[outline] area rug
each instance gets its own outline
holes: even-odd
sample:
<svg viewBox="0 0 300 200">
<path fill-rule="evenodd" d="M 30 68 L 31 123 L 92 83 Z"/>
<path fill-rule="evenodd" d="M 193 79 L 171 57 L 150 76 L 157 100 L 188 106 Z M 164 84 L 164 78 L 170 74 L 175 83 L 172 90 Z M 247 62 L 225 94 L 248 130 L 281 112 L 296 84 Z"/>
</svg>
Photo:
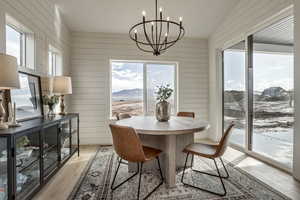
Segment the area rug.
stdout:
<svg viewBox="0 0 300 200">
<path fill-rule="evenodd" d="M 168 189 L 164 184 L 154 193 L 147 199 L 152 200 L 224 200 L 243 200 L 241 199 L 251 200 L 255 199 L 262 200 L 285 200 L 290 199 L 242 170 L 231 163 L 225 162 L 231 178 L 225 180 L 225 185 L 227 189 L 227 196 L 221 197 L 194 189 L 190 187 L 181 184 L 180 179 L 183 172 L 179 172 L 177 176 L 177 188 Z M 138 180 L 138 175 L 117 189 L 113 192 L 111 191 L 110 186 L 118 163 L 117 156 L 111 147 L 99 147 L 99 149 L 95 155 L 90 161 L 73 191 L 70 195 L 68 200 L 103 200 L 107 199 L 126 200 L 136 199 Z M 222 192 L 220 185 L 219 178 L 211 177 L 192 172 L 190 169 L 186 171 L 185 181 L 212 190 L 219 192 Z M 142 177 L 141 193 L 141 197 L 143 197 L 159 183 L 159 175 L 152 172 L 145 172 Z M 195 157 L 194 164 L 194 168 L 211 172 L 212 174 L 214 165 L 208 160 Z M 121 165 L 116 181 L 116 184 L 126 179 L 129 175 L 127 165 Z M 223 169 L 220 170 L 224 173 Z"/>
</svg>

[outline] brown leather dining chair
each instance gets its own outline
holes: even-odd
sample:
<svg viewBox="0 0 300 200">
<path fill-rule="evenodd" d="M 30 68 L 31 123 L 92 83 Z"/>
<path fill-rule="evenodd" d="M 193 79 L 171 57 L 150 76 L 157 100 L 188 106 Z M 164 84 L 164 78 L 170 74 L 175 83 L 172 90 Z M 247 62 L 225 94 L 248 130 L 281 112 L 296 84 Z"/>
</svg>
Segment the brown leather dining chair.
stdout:
<svg viewBox="0 0 300 200">
<path fill-rule="evenodd" d="M 193 112 L 178 112 L 177 115 L 179 117 L 186 117 L 195 118 L 195 113 Z M 194 155 L 192 155 L 191 163 L 191 167 L 193 165 L 194 161 Z"/>
<path fill-rule="evenodd" d="M 215 145 L 204 144 L 198 143 L 194 143 L 187 146 L 182 152 L 187 153 L 185 164 L 182 175 L 181 182 L 185 185 L 190 186 L 197 189 L 217 195 L 221 196 L 225 196 L 227 193 L 223 180 L 223 178 L 225 179 L 229 178 L 229 175 L 221 157 L 222 157 L 226 150 L 229 142 L 229 137 L 231 132 L 234 125 L 235 124 L 231 123 L 225 132 L 220 141 L 219 144 Z M 213 174 L 197 170 L 192 169 L 192 171 L 204 174 L 211 176 L 217 177 L 219 178 L 223 188 L 224 193 L 217 193 L 217 192 L 202 188 L 184 182 L 184 177 L 188 158 L 190 154 L 206 158 L 211 159 L 213 160 L 218 174 Z M 218 158 L 219 158 L 226 173 L 226 176 L 221 176 L 220 171 L 216 162 L 217 157 Z"/>
<path fill-rule="evenodd" d="M 188 117 L 195 118 L 195 113 L 193 112 L 178 112 L 177 115 L 179 117 Z"/>
<path fill-rule="evenodd" d="M 126 113 L 118 113 L 116 114 L 117 120 L 128 119 L 126 118 L 131 118 L 131 115 Z"/>
<path fill-rule="evenodd" d="M 138 135 L 134 129 L 130 127 L 114 125 L 110 124 L 110 127 L 113 139 L 113 145 L 116 152 L 120 158 L 118 164 L 111 186 L 112 191 L 113 191 L 135 176 L 139 173 L 139 181 L 138 188 L 137 199 L 139 199 L 140 193 L 141 180 L 143 165 L 145 162 L 150 161 L 156 159 L 158 166 L 161 180 L 159 184 L 149 193 L 148 193 L 144 199 L 146 199 L 157 189 L 163 184 L 164 179 L 163 177 L 159 159 L 159 155 L 163 152 L 161 150 L 145 146 L 143 146 Z M 137 172 L 122 182 L 115 186 L 114 185 L 119 168 L 123 160 L 130 162 L 137 163 Z"/>
</svg>

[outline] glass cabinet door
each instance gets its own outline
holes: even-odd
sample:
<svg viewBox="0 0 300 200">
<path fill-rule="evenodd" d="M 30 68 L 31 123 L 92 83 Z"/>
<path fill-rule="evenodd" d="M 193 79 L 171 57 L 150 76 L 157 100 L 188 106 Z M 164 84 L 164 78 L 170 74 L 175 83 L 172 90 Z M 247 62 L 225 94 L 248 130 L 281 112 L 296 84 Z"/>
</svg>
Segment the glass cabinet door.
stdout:
<svg viewBox="0 0 300 200">
<path fill-rule="evenodd" d="M 45 129 L 44 128 L 43 139 L 43 161 L 44 177 L 47 176 L 57 167 L 58 163 L 59 154 L 58 151 L 58 126 L 52 126 Z"/>
<path fill-rule="evenodd" d="M 70 135 L 70 120 L 67 120 L 61 123 L 60 141 L 60 145 L 61 159 L 62 161 L 69 157 L 71 152 L 71 147 L 70 143 L 71 139 Z"/>
<path fill-rule="evenodd" d="M 40 143 L 39 132 L 33 132 L 29 134 L 24 136 L 18 136 L 16 139 L 16 190 L 17 196 L 16 194 L 17 199 L 23 198 L 30 193 L 40 185 Z"/>
<path fill-rule="evenodd" d="M 8 176 L 7 169 L 8 171 L 7 164 L 7 139 L 4 137 L 0 137 L 0 200 L 7 200 L 8 198 Z"/>
<path fill-rule="evenodd" d="M 71 136 L 72 140 L 71 145 L 72 153 L 77 150 L 78 150 L 78 118 L 76 117 L 77 118 L 72 118 L 71 123 L 71 131 L 72 135 Z"/>
</svg>

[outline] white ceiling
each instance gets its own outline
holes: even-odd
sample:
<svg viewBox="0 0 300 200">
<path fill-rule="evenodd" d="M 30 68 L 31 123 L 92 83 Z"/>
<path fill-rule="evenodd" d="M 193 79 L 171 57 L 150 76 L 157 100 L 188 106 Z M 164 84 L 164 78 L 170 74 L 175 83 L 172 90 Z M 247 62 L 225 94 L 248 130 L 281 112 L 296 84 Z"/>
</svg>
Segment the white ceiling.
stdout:
<svg viewBox="0 0 300 200">
<path fill-rule="evenodd" d="M 57 4 L 67 24 L 72 31 L 100 32 L 121 33 L 128 33 L 130 27 L 137 22 L 141 21 L 142 17 L 141 13 L 144 9 L 147 13 L 147 17 L 153 17 L 155 0 L 52 0 Z M 159 5 L 164 8 L 164 15 L 177 20 L 181 16 L 183 17 L 183 21 L 187 36 L 194 37 L 206 38 L 213 32 L 239 0 L 159 0 Z"/>
</svg>

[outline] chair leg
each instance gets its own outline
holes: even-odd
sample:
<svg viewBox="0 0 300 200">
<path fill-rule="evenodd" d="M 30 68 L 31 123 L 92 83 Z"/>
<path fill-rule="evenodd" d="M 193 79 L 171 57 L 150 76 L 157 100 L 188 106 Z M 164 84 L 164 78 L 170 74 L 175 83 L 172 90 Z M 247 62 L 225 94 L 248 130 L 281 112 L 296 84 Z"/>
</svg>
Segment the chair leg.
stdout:
<svg viewBox="0 0 300 200">
<path fill-rule="evenodd" d="M 226 167 L 223 162 L 222 158 L 220 157 L 221 162 L 226 173 L 226 176 L 224 177 L 225 179 L 229 178 L 229 174 Z M 222 178 L 223 178 L 223 177 L 222 176 Z"/>
<path fill-rule="evenodd" d="M 140 166 L 138 162 L 137 165 L 138 169 L 137 172 L 118 185 L 114 187 L 113 187 L 119 168 L 121 163 L 123 163 L 122 160 L 123 159 L 120 159 L 118 164 L 117 169 L 115 173 L 111 187 L 111 188 L 113 191 L 122 185 L 126 182 L 128 181 L 139 173 L 139 181 L 138 186 L 137 199 L 139 200 L 141 184 L 142 172 L 143 167 L 143 163 L 140 164 Z M 164 180 L 160 164 L 159 157 L 156 157 L 159 169 L 161 180 L 161 182 L 148 194 L 146 196 L 144 199 L 144 200 L 146 199 L 152 194 L 163 184 Z"/>
<path fill-rule="evenodd" d="M 145 200 L 146 199 L 153 193 L 163 184 L 164 180 L 160 164 L 159 157 L 156 158 L 159 169 L 161 180 L 161 182 L 148 194 L 147 195 L 144 199 Z"/>
<path fill-rule="evenodd" d="M 212 176 L 217 177 L 219 177 L 219 175 L 213 174 L 206 172 L 198 170 L 192 168 L 193 171 L 196 172 Z M 223 167 L 226 174 L 226 176 L 220 176 L 225 179 L 229 178 L 229 174 L 225 166 L 221 157 L 220 158 L 221 162 Z"/>
<path fill-rule="evenodd" d="M 140 193 L 140 189 L 141 181 L 142 173 L 143 163 L 141 163 L 141 165 L 139 175 L 139 182 L 138 187 L 137 200 L 139 200 Z"/>
<path fill-rule="evenodd" d="M 189 155 L 189 153 L 187 153 L 184 167 L 181 179 L 181 181 L 184 185 L 184 182 L 183 181 L 186 168 L 187 162 Z"/>
<path fill-rule="evenodd" d="M 117 169 L 114 176 L 113 181 L 111 185 L 111 187 L 112 191 L 113 191 L 128 181 L 138 174 L 139 170 L 139 164 L 137 164 L 137 172 L 122 182 L 116 186 L 114 187 L 115 180 L 118 172 L 119 170 L 120 164 L 122 163 L 122 159 L 120 158 L 117 168 Z"/>
<path fill-rule="evenodd" d="M 186 157 L 186 160 L 182 176 L 181 181 L 183 184 L 194 188 L 197 189 L 210 193 L 216 195 L 221 196 L 225 196 L 227 193 L 224 183 L 223 184 L 223 179 L 221 175 L 217 164 L 215 160 L 214 158 L 213 160 L 215 165 L 218 173 L 218 175 L 213 175 L 215 176 L 219 178 L 222 185 L 223 191 L 224 191 L 223 193 L 219 193 L 209 190 L 195 186 L 184 182 L 184 176 L 187 162 L 189 154 L 189 152 Z M 205 173 L 203 173 L 211 176 L 212 176 L 211 174 Z M 223 160 L 222 163 L 223 165 Z"/>
<path fill-rule="evenodd" d="M 194 155 L 192 155 L 191 163 L 191 167 L 193 167 L 194 161 Z"/>
</svg>

